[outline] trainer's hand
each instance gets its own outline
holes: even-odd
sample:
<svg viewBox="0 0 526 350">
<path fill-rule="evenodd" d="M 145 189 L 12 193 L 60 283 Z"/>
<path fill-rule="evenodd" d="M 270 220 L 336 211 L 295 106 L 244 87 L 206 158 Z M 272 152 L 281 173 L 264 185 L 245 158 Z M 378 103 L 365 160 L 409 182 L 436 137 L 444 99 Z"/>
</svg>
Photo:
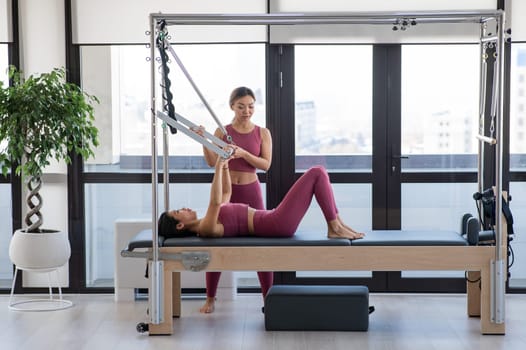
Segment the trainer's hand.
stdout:
<svg viewBox="0 0 526 350">
<path fill-rule="evenodd" d="M 203 137 L 204 135 L 205 127 L 201 125 L 197 127 L 191 127 L 190 130 Z"/>
<path fill-rule="evenodd" d="M 238 146 L 234 145 L 232 145 L 233 150 L 232 157 L 235 158 L 245 158 L 248 152 L 242 148 Z"/>
</svg>

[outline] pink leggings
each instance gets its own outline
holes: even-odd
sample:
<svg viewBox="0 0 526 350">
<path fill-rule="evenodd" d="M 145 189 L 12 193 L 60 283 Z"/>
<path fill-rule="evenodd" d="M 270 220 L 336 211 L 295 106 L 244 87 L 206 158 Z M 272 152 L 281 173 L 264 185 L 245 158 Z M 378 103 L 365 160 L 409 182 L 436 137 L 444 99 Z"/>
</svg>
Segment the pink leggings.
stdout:
<svg viewBox="0 0 526 350">
<path fill-rule="evenodd" d="M 232 184 L 232 190 L 231 203 L 243 203 L 247 204 L 252 208 L 264 210 L 265 208 L 261 188 L 259 181 L 258 181 L 245 185 L 240 185 Z M 216 296 L 219 280 L 220 280 L 221 272 L 206 272 L 206 284 L 207 296 L 212 298 Z M 257 272 L 258 277 L 261 287 L 263 297 L 265 297 L 268 291 L 273 284 L 273 272 Z"/>
<path fill-rule="evenodd" d="M 292 237 L 296 231 L 302 219 L 307 211 L 314 195 L 320 207 L 327 222 L 337 219 L 338 212 L 336 206 L 332 189 L 327 171 L 322 166 L 316 166 L 309 169 L 295 182 L 276 209 L 272 210 L 256 210 L 254 217 L 254 235 L 261 237 Z"/>
</svg>

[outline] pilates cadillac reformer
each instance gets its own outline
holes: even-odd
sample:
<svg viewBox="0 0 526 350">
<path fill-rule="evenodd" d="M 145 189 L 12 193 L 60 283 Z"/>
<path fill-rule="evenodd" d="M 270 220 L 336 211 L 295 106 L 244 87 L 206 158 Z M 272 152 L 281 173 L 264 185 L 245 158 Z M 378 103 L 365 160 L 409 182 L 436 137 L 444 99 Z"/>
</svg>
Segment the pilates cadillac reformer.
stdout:
<svg viewBox="0 0 526 350">
<path fill-rule="evenodd" d="M 148 330 L 150 334 L 173 334 L 173 317 L 180 315 L 180 292 L 178 271 L 188 270 L 195 271 L 263 270 L 278 271 L 319 270 L 395 271 L 412 270 L 452 270 L 467 271 L 468 281 L 477 280 L 481 284 L 467 283 L 468 316 L 480 316 L 482 334 L 505 334 L 505 300 L 507 233 L 506 219 L 501 215 L 503 207 L 502 172 L 503 105 L 504 97 L 505 13 L 500 10 L 490 11 L 321 13 L 265 14 L 166 14 L 158 13 L 150 15 L 150 48 L 152 112 L 151 130 L 152 166 L 152 231 L 143 232 L 122 251 L 121 256 L 147 259 L 149 266 L 149 324 L 138 324 L 138 331 Z M 481 57 L 479 118 L 478 191 L 484 193 L 483 164 L 482 159 L 485 146 L 489 144 L 495 155 L 494 182 L 493 189 L 495 201 L 494 244 L 488 245 L 468 244 L 465 232 L 438 231 L 424 234 L 412 231 L 369 231 L 364 239 L 356 241 L 322 239 L 299 235 L 291 239 L 249 238 L 216 239 L 195 237 L 166 239 L 157 231 L 158 199 L 157 128 L 160 120 L 163 124 L 163 159 L 164 209 L 170 209 L 168 191 L 168 128 L 175 134 L 178 130 L 226 159 L 231 155 L 228 145 L 231 139 L 170 44 L 169 25 L 268 25 L 356 24 L 383 25 L 389 30 L 394 28 L 404 30 L 412 26 L 430 23 L 467 23 L 480 26 L 480 53 Z M 226 137 L 227 143 L 204 131 L 202 136 L 195 132 L 196 125 L 176 112 L 172 100 L 169 61 L 169 52 Z M 492 68 L 489 135 L 485 135 L 484 121 L 487 111 L 488 60 L 493 63 Z M 156 78 L 161 73 L 162 110 L 157 111 Z M 148 248 L 138 253 L 135 248 Z M 160 53 L 156 60 L 156 49 Z"/>
</svg>

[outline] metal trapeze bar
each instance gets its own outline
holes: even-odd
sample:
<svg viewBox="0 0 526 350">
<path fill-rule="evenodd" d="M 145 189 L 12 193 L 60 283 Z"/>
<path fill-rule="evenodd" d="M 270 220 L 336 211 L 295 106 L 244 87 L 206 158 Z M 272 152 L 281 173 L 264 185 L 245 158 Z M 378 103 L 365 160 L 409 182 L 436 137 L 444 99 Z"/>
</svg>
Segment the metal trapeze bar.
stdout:
<svg viewBox="0 0 526 350">
<path fill-rule="evenodd" d="M 480 39 L 481 44 L 482 43 L 491 42 L 495 42 L 499 39 L 498 38 L 497 36 L 487 36 L 489 37 L 484 37 Z"/>
<path fill-rule="evenodd" d="M 474 136 L 481 141 L 487 143 L 491 145 L 495 145 L 497 142 L 498 141 L 494 138 L 488 137 L 489 136 L 479 135 Z"/>
<path fill-rule="evenodd" d="M 210 261 L 210 253 L 206 251 L 185 251 L 178 253 L 166 253 L 160 252 L 159 256 L 161 260 L 170 260 L 181 261 L 185 269 L 196 272 L 204 270 L 208 265 Z M 151 261 L 153 255 L 151 251 L 139 252 L 130 251 L 126 249 L 121 251 L 121 257 L 143 258 Z"/>
<path fill-rule="evenodd" d="M 204 130 L 203 131 L 203 137 L 195 132 L 199 127 L 179 114 L 174 112 L 176 120 L 168 116 L 165 112 L 157 111 L 157 117 L 158 117 L 169 125 L 177 129 L 217 154 L 221 157 L 225 159 L 229 158 L 232 155 L 233 151 L 229 144 Z"/>
</svg>

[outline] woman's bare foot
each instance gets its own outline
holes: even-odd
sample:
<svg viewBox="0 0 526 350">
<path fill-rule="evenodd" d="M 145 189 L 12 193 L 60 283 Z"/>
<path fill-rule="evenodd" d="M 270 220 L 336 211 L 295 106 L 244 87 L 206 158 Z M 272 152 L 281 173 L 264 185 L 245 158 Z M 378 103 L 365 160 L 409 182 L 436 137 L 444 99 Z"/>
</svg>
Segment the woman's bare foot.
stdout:
<svg viewBox="0 0 526 350">
<path fill-rule="evenodd" d="M 341 225 L 348 229 L 349 230 L 357 234 L 361 234 L 362 236 L 362 237 L 366 234 L 358 232 L 344 223 L 340 217 L 341 216 L 337 215 L 337 219 Z"/>
<path fill-rule="evenodd" d="M 215 297 L 207 297 L 204 305 L 199 309 L 200 313 L 213 313 L 215 309 Z"/>
<path fill-rule="evenodd" d="M 363 238 L 365 234 L 357 232 L 342 224 L 341 220 L 337 219 L 328 223 L 328 238 L 342 238 L 354 240 L 355 239 Z"/>
</svg>

